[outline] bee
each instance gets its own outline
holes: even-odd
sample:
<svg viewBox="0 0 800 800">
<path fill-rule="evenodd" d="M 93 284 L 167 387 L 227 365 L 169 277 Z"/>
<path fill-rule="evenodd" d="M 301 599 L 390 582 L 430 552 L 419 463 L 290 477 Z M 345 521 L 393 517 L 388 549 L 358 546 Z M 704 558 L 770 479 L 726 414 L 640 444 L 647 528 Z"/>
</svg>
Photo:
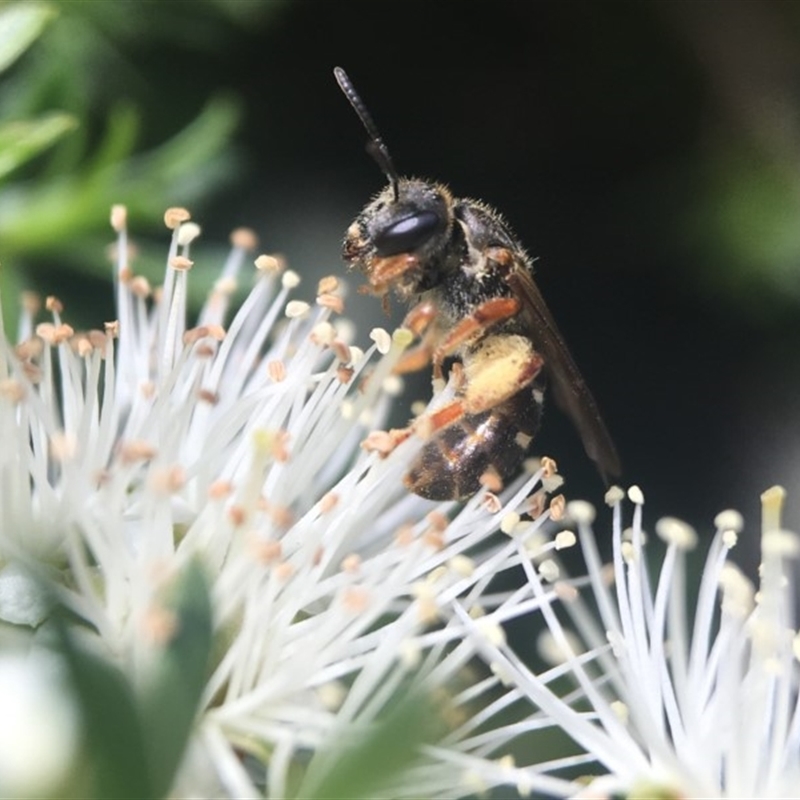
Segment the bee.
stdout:
<svg viewBox="0 0 800 800">
<path fill-rule="evenodd" d="M 604 480 L 621 473 L 617 453 L 592 397 L 534 281 L 531 260 L 500 214 L 481 201 L 456 198 L 444 184 L 398 176 L 388 150 L 366 107 L 346 73 L 337 66 L 333 74 L 369 134 L 368 149 L 390 182 L 363 209 L 345 233 L 343 260 L 366 276 L 368 291 L 382 298 L 386 307 L 390 293 L 411 306 L 403 323 L 418 339 L 396 366 L 398 374 L 432 366 L 434 378 L 454 377 L 456 388 L 452 398 L 406 430 L 421 432 L 427 440 L 403 479 L 408 489 L 433 500 L 464 499 L 487 485 L 500 485 L 517 474 L 540 425 L 545 383 L 576 427 L 589 457 L 595 462 Z"/>
</svg>

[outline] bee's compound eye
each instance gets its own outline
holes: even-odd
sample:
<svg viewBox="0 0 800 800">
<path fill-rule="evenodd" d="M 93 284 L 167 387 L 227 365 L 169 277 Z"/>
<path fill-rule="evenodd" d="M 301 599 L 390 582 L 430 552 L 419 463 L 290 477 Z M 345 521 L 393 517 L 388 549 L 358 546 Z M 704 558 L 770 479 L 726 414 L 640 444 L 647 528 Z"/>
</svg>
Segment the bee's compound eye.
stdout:
<svg viewBox="0 0 800 800">
<path fill-rule="evenodd" d="M 394 223 L 373 237 L 373 239 L 377 255 L 384 257 L 412 251 L 423 245 L 442 224 L 441 217 L 435 211 L 423 210 Z"/>
</svg>

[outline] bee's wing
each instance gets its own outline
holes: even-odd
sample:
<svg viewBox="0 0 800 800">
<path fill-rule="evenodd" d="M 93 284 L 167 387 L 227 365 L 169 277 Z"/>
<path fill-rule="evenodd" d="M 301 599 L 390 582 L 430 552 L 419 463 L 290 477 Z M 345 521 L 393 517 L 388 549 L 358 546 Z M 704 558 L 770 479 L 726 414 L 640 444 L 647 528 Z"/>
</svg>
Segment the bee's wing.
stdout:
<svg viewBox="0 0 800 800">
<path fill-rule="evenodd" d="M 553 318 L 526 265 L 517 259 L 504 278 L 521 303 L 521 315 L 530 330 L 534 346 L 544 359 L 547 372 L 557 404 L 571 419 L 577 428 L 587 454 L 596 464 L 605 482 L 621 473 L 619 458 L 610 436 L 601 418 L 595 402 L 566 346 Z"/>
</svg>

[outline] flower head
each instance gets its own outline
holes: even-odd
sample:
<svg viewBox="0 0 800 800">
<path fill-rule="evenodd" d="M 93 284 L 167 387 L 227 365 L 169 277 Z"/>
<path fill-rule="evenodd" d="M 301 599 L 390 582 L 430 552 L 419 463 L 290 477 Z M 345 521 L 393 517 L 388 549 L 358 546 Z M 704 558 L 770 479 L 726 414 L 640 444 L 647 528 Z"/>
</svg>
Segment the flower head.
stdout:
<svg viewBox="0 0 800 800">
<path fill-rule="evenodd" d="M 494 589 L 496 577 L 530 557 L 520 550 L 561 507 L 558 501 L 545 513 L 536 484 L 558 485 L 549 463 L 506 487 L 500 497 L 481 492 L 462 508 L 407 495 L 401 478 L 419 444 L 409 437 L 389 455 L 359 446 L 369 429 L 382 425 L 396 385 L 391 369 L 411 338 L 407 331 L 374 331 L 366 351 L 353 346 L 337 279 L 322 279 L 314 305 L 289 297 L 301 280 L 269 255 L 256 258 L 257 278 L 241 307 L 228 319 L 231 296 L 254 237 L 244 230 L 234 234 L 232 251 L 193 328 L 187 326 L 187 292 L 193 243 L 200 230 L 183 209 L 171 209 L 164 218 L 172 233 L 163 286 L 155 291 L 131 269 L 124 208 L 114 208 L 111 222 L 117 233 L 115 281 L 118 318 L 100 330 L 78 333 L 66 323 L 60 301 L 48 299 L 49 322 L 35 324 L 35 308 L 28 303 L 18 344 L 0 346 L 0 560 L 0 617 L 12 623 L 48 628 L 54 601 L 71 613 L 84 645 L 120 670 L 141 707 L 143 756 L 151 792 L 235 796 L 314 796 L 330 770 L 331 749 L 369 731 L 400 689 L 452 695 L 476 646 L 465 633 L 476 619 L 513 598 Z M 444 744 L 424 750 L 424 762 L 395 782 L 393 796 L 458 796 Z M 166 752 L 177 760 L 184 746 L 169 741 L 174 703 L 193 732 L 175 782 Z M 214 643 L 204 650 L 204 604 L 193 568 L 199 564 L 210 592 Z M 517 539 L 489 538 L 498 527 L 518 531 Z M 196 700 L 179 702 L 194 680 L 199 680 Z M 471 702 L 467 693 L 452 698 L 454 708 Z M 539 540 L 536 553 L 552 546 Z"/>
<path fill-rule="evenodd" d="M 655 531 L 667 546 L 655 578 L 651 578 L 645 535 L 641 527 L 643 495 L 635 486 L 627 493 L 634 503 L 633 528 L 623 531 L 621 490 L 610 490 L 608 500 L 613 506 L 613 566 L 602 566 L 592 528 L 594 510 L 585 502 L 567 506 L 576 523 L 588 574 L 583 580 L 560 579 L 549 585 L 531 564 L 526 567 L 528 582 L 525 593 L 499 606 L 492 615 L 499 623 L 536 609 L 547 623 L 547 650 L 557 663 L 550 669 L 535 675 L 508 646 L 484 638 L 480 650 L 505 688 L 493 711 L 517 705 L 520 720 L 473 736 L 470 745 L 461 731 L 464 762 L 485 785 L 513 782 L 561 796 L 608 797 L 795 797 L 800 783 L 800 652 L 794 617 L 797 536 L 780 528 L 781 489 L 771 489 L 763 495 L 762 559 L 758 592 L 727 556 L 742 528 L 742 516 L 732 511 L 720 513 L 697 591 L 687 593 L 686 554 L 696 546 L 697 536 L 687 524 L 671 518 L 659 521 Z M 549 760 L 519 741 L 521 736 L 542 745 L 542 731 L 552 736 L 558 731 L 572 739 L 572 754 Z M 486 763 L 485 756 L 514 746 L 518 759 L 527 758 L 525 765 Z M 566 776 L 598 775 L 589 781 Z"/>
</svg>

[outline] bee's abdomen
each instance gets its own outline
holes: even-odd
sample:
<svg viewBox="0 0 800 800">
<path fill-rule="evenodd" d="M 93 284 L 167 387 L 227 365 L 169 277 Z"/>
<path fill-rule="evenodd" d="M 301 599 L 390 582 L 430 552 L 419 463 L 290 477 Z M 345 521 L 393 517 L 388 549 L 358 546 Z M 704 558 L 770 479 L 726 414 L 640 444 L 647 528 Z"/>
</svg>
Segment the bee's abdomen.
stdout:
<svg viewBox="0 0 800 800">
<path fill-rule="evenodd" d="M 481 477 L 492 469 L 505 481 L 514 477 L 527 453 L 530 440 L 538 430 L 541 414 L 541 393 L 528 386 L 508 400 L 492 409 L 476 414 L 468 414 L 435 434 L 425 445 L 414 461 L 405 477 L 405 485 L 415 493 L 432 500 L 464 499 L 481 489 Z"/>
</svg>

